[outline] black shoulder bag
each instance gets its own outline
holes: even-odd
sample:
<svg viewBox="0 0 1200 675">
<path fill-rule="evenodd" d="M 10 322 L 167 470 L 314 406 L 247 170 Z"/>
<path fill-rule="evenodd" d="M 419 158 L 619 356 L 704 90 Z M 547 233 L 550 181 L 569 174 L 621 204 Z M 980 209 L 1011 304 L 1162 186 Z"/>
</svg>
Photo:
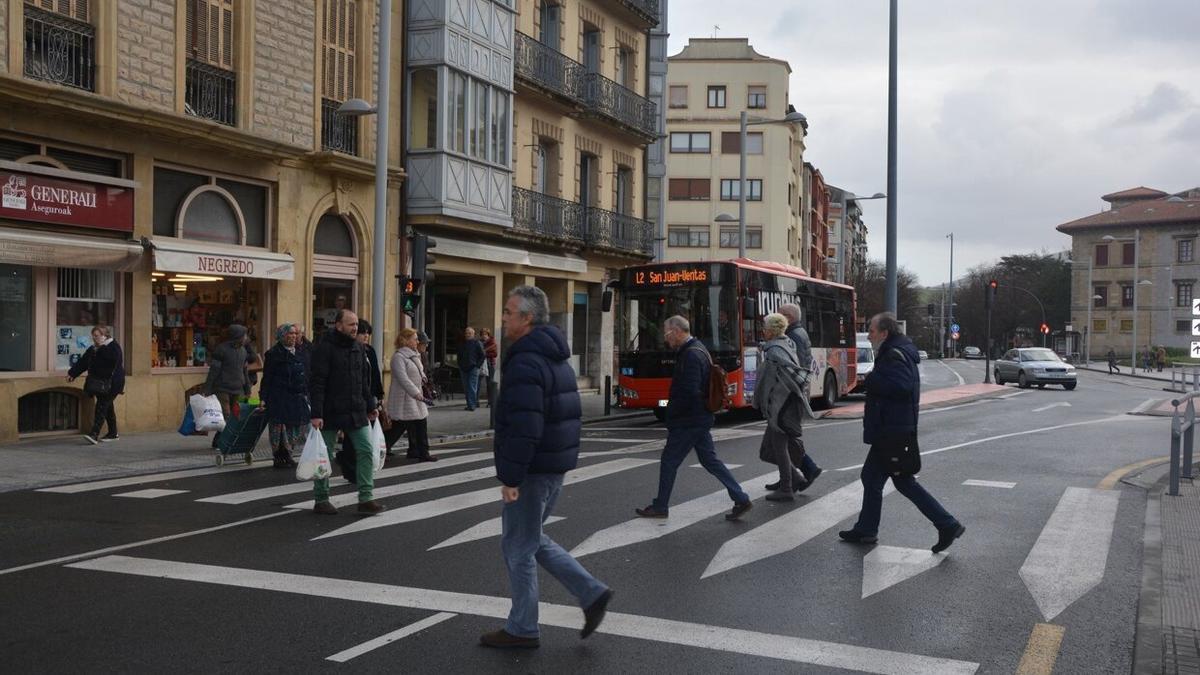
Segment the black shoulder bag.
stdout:
<svg viewBox="0 0 1200 675">
<path fill-rule="evenodd" d="M 918 433 L 914 431 L 888 435 L 883 441 L 879 457 L 885 466 L 888 474 L 894 477 L 913 476 L 919 473 L 922 466 L 919 451 Z M 903 352 L 897 349 L 893 349 L 893 353 L 911 369 L 914 365 Z M 913 404 L 915 410 L 917 406 L 914 399 Z"/>
</svg>

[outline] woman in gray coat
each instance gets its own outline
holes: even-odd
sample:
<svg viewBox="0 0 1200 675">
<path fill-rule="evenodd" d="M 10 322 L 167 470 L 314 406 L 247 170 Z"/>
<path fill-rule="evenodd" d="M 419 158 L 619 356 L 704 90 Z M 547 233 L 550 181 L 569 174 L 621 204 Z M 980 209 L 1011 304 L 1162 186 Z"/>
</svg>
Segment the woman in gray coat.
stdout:
<svg viewBox="0 0 1200 675">
<path fill-rule="evenodd" d="M 795 466 L 800 457 L 792 458 L 789 453 L 789 439 L 796 439 L 796 446 L 802 448 L 799 438 L 806 400 L 808 371 L 799 364 L 793 342 L 786 336 L 787 320 L 782 314 L 772 313 L 765 317 L 763 331 L 764 342 L 760 346 L 760 356 L 757 369 L 753 404 L 769 423 L 760 447 L 760 456 L 763 460 L 778 465 L 780 480 L 777 489 L 766 497 L 772 501 L 794 501 L 793 493 L 804 486 L 805 480 Z"/>
</svg>

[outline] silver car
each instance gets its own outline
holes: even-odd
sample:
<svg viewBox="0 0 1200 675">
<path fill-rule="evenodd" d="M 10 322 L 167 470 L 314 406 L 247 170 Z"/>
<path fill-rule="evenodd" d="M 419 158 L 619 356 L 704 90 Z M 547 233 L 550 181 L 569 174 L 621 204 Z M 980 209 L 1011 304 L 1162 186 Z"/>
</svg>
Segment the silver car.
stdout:
<svg viewBox="0 0 1200 675">
<path fill-rule="evenodd" d="M 1016 382 L 1022 389 L 1033 385 L 1044 388 L 1046 384 L 1062 385 L 1067 391 L 1075 389 L 1077 381 L 1076 368 L 1062 361 L 1056 353 L 1046 348 L 1019 348 L 1010 350 L 994 363 L 994 379 L 996 384 L 1004 384 L 1008 382 Z"/>
</svg>

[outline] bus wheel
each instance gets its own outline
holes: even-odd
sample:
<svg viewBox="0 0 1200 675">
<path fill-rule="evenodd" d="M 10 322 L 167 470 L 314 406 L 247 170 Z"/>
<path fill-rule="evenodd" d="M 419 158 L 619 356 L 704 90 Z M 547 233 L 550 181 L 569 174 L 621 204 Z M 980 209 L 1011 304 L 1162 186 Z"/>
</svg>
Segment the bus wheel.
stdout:
<svg viewBox="0 0 1200 675">
<path fill-rule="evenodd" d="M 654 416 L 659 423 L 665 423 L 666 415 L 665 408 L 661 408 L 655 407 L 653 411 Z"/>
<path fill-rule="evenodd" d="M 832 409 L 836 403 L 838 396 L 837 383 L 836 376 L 831 372 L 826 374 L 823 387 L 823 394 L 820 403 L 822 408 L 827 409 Z"/>
</svg>

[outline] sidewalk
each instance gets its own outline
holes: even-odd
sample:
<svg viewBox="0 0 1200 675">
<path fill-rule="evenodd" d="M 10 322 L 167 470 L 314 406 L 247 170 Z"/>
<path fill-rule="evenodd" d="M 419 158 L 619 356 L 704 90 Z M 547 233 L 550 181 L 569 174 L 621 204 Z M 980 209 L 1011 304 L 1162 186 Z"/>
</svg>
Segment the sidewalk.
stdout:
<svg viewBox="0 0 1200 675">
<path fill-rule="evenodd" d="M 1156 368 L 1148 372 L 1138 368 L 1136 374 L 1131 374 L 1129 366 L 1121 365 L 1119 373 L 1112 374 L 1113 377 L 1120 377 L 1150 381 L 1162 382 L 1164 391 L 1184 391 L 1180 389 L 1170 389 L 1172 375 L 1170 368 L 1164 368 L 1163 372 L 1158 372 Z M 1107 361 L 1089 361 L 1091 362 L 1078 364 L 1077 368 L 1108 374 Z"/>
<path fill-rule="evenodd" d="M 82 481 L 168 471 L 214 467 L 214 452 L 211 448 L 211 436 L 184 437 L 173 431 L 128 434 L 115 442 L 91 445 L 77 435 L 28 440 L 0 447 L 0 492 L 26 489 Z M 429 425 L 430 440 L 436 454 L 436 446 L 455 440 L 490 437 L 489 408 L 482 407 L 472 412 L 465 411 L 462 398 L 440 402 L 430 410 Z M 634 412 L 613 408 L 609 417 L 604 416 L 603 395 L 585 392 L 582 396 L 584 423 L 648 415 L 649 411 Z M 270 466 L 271 453 L 265 431 L 254 452 L 255 466 Z M 229 455 L 226 464 L 232 467 L 244 466 L 241 456 Z M 406 439 L 401 439 L 392 450 L 404 451 Z"/>
</svg>

